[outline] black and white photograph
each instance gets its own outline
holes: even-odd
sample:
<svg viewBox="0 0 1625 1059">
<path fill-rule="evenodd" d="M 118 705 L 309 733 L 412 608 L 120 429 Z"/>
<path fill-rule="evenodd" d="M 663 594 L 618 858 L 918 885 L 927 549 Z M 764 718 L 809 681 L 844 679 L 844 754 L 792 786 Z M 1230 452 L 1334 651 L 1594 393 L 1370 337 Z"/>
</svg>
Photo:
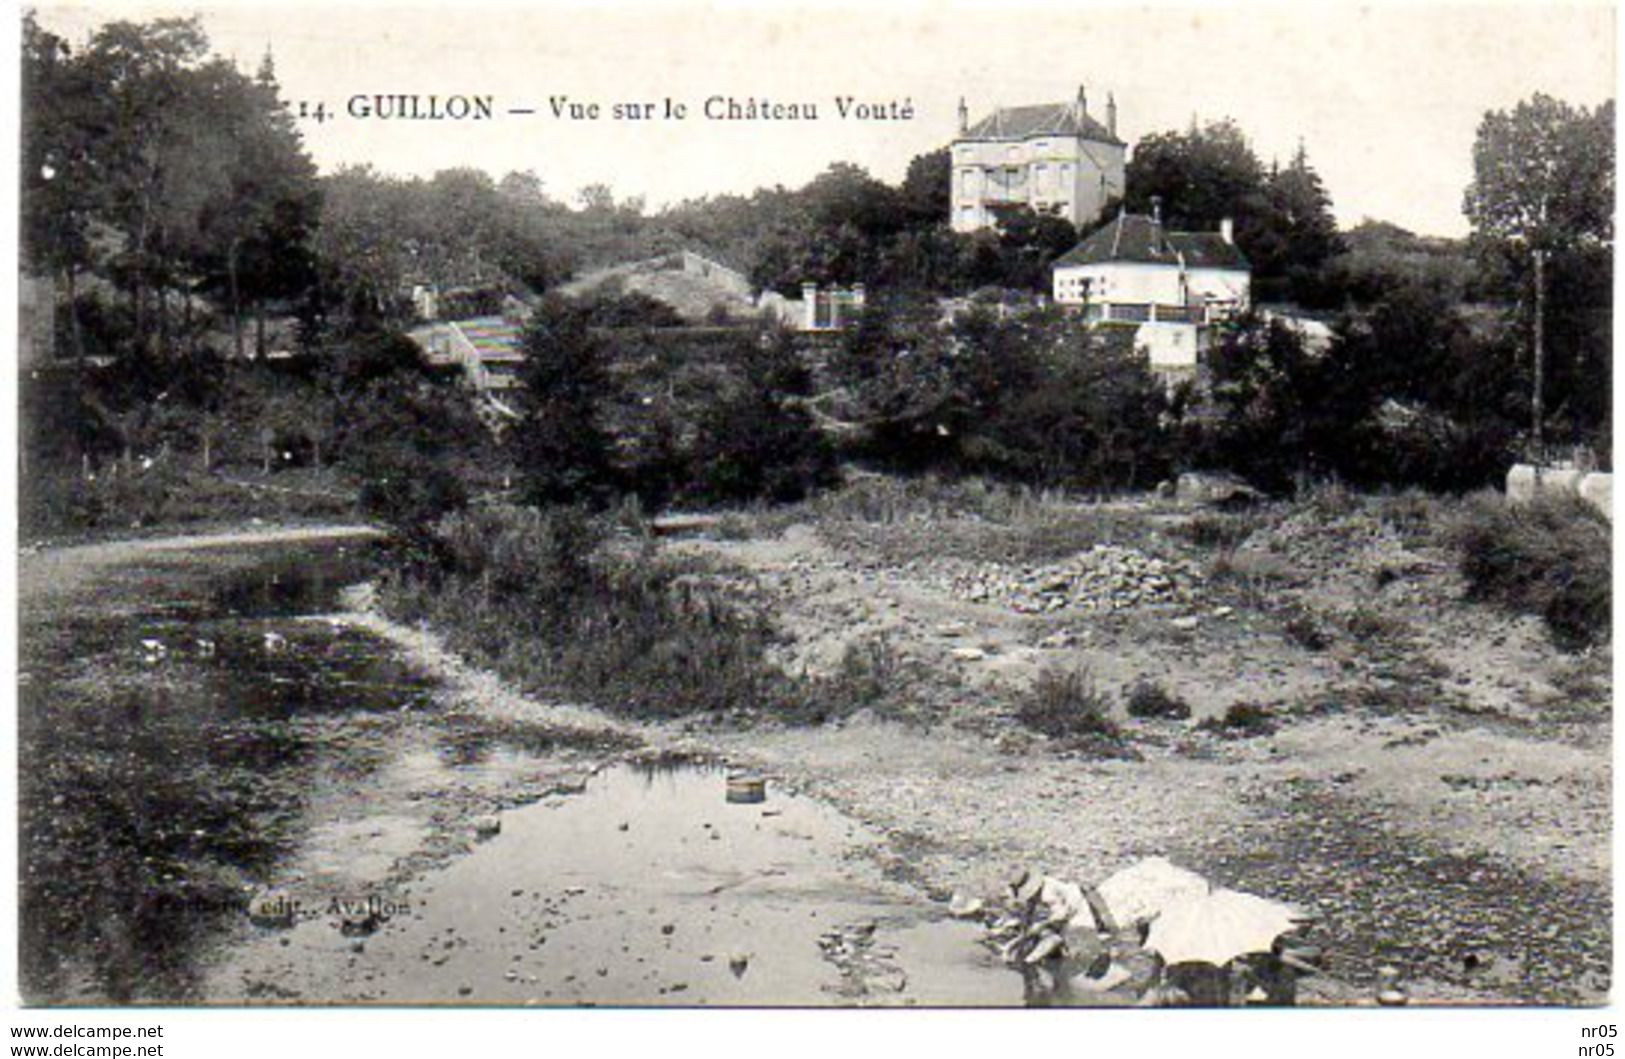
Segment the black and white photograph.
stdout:
<svg viewBox="0 0 1625 1059">
<path fill-rule="evenodd" d="M 483 1008 L 1134 1008 L 1115 1029 L 1155 1033 L 1173 1008 L 1224 1008 L 1226 1034 L 1297 1009 L 1577 1008 L 1549 1054 L 1613 1055 L 1611 508 L 1617 11 L 1608 3 L 1061 4 L 189 5 L 103 1 L 16 10 L 18 171 L 11 674 L 13 1013 L 58 1026 L 63 1009 L 435 1008 L 477 1024 Z"/>
</svg>

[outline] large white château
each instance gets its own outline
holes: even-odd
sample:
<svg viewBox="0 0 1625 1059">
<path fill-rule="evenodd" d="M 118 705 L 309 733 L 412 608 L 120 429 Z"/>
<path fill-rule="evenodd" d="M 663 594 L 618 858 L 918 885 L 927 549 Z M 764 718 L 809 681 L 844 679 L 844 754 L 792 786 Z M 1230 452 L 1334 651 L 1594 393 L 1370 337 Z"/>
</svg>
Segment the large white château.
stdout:
<svg viewBox="0 0 1625 1059">
<path fill-rule="evenodd" d="M 1126 144 L 1116 136 L 1116 101 L 1108 95 L 1104 125 L 1088 113 L 1085 89 L 1080 86 L 1076 99 L 1070 102 L 995 108 L 991 114 L 972 125 L 964 99 L 959 104 L 959 133 L 952 145 L 953 186 L 950 223 L 953 230 L 966 233 L 995 226 L 1000 205 L 1021 204 L 1062 216 L 1081 228 L 1101 218 L 1108 203 L 1124 196 Z"/>
</svg>

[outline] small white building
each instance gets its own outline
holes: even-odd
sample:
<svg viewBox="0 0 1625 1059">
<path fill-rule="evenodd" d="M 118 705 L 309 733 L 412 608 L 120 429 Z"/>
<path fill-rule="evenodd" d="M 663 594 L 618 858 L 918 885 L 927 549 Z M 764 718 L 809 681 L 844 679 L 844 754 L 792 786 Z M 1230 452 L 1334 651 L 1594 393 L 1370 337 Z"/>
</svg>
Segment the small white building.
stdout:
<svg viewBox="0 0 1625 1059">
<path fill-rule="evenodd" d="M 1081 307 L 1089 321 L 1137 328 L 1136 345 L 1145 350 L 1154 371 L 1181 374 L 1194 370 L 1199 354 L 1210 343 L 1213 325 L 1246 309 L 1250 300 L 1250 265 L 1234 243 L 1232 226 L 1227 220 L 1218 232 L 1177 232 L 1164 229 L 1158 212 L 1150 216 L 1123 212 L 1053 264 L 1053 297 L 1058 304 Z"/>
</svg>

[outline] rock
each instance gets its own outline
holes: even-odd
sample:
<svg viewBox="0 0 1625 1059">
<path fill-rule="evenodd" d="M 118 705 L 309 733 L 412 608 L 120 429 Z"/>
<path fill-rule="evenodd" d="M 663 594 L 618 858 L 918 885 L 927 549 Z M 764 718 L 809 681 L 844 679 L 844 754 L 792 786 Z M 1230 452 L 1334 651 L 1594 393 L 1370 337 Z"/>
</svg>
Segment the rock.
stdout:
<svg viewBox="0 0 1625 1059">
<path fill-rule="evenodd" d="M 981 914 L 985 906 L 981 899 L 967 896 L 956 892 L 949 901 L 949 916 L 960 919 L 972 919 Z"/>
<path fill-rule="evenodd" d="M 1196 629 L 1200 623 L 1200 619 L 1195 616 L 1184 616 L 1170 620 L 1170 625 L 1175 629 L 1183 631 L 1191 631 Z"/>
<path fill-rule="evenodd" d="M 1262 498 L 1262 494 L 1238 475 L 1230 472 L 1218 471 L 1214 472 L 1187 472 L 1179 476 L 1175 490 L 1177 499 L 1182 503 L 1228 506 L 1249 504 Z"/>
<path fill-rule="evenodd" d="M 729 956 L 728 961 L 729 969 L 736 979 L 741 978 L 748 968 L 750 960 L 750 953 L 736 953 Z"/>
<path fill-rule="evenodd" d="M 952 649 L 951 656 L 957 661 L 979 661 L 984 659 L 988 656 L 983 649 L 974 647 L 960 647 Z"/>
<path fill-rule="evenodd" d="M 486 815 L 476 818 L 473 822 L 473 828 L 476 839 L 482 840 L 494 837 L 501 832 L 501 823 L 499 817 L 492 815 Z"/>
</svg>

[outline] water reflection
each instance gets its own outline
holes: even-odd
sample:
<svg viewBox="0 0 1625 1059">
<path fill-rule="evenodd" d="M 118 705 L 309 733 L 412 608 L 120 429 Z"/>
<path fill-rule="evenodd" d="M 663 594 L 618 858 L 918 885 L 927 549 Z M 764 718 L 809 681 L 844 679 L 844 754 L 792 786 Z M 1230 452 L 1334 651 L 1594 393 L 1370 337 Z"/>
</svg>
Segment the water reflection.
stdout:
<svg viewBox="0 0 1625 1059">
<path fill-rule="evenodd" d="M 20 703 L 21 979 L 29 1001 L 186 999 L 196 993 L 192 956 L 201 938 L 239 912 L 248 895 L 299 839 L 308 793 L 318 775 L 353 779 L 382 763 L 350 735 L 429 699 L 430 688 L 363 634 L 299 618 L 335 610 L 339 588 L 363 576 L 368 558 L 363 550 L 317 548 L 263 550 L 257 559 L 204 553 L 118 571 L 22 630 Z"/>
</svg>

